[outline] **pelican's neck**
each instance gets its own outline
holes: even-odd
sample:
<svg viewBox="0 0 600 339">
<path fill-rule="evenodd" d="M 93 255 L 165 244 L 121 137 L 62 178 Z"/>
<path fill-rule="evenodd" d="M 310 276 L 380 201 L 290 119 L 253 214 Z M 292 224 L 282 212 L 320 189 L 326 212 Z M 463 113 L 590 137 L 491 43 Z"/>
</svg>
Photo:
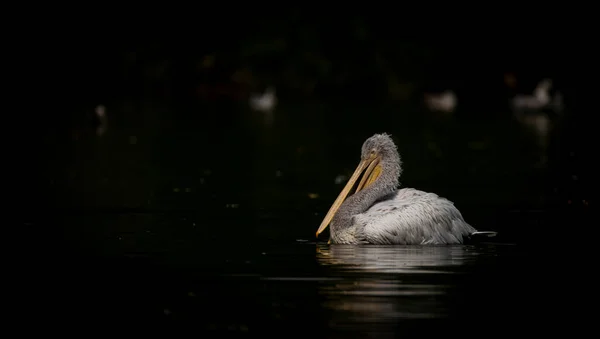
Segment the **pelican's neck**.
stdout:
<svg viewBox="0 0 600 339">
<path fill-rule="evenodd" d="M 380 163 L 381 167 L 381 174 L 371 185 L 356 193 L 348 197 L 340 207 L 333 219 L 330 226 L 332 233 L 348 228 L 352 226 L 352 219 L 354 215 L 362 213 L 366 211 L 378 200 L 394 192 L 397 188 L 399 184 L 399 177 L 401 173 L 401 162 L 398 154 L 395 151 L 394 154 L 383 156 Z"/>
</svg>

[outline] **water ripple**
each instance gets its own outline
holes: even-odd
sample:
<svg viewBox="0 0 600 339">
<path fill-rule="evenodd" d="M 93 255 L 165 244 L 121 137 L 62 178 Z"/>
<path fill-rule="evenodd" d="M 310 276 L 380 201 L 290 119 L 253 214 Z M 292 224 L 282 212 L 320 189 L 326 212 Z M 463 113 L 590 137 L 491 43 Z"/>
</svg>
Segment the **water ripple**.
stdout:
<svg viewBox="0 0 600 339">
<path fill-rule="evenodd" d="M 493 247 L 483 249 L 466 246 L 370 246 L 318 245 L 316 249 L 316 259 L 318 264 L 328 269 L 330 276 L 344 277 L 342 281 L 320 281 L 319 293 L 326 298 L 322 305 L 331 311 L 331 319 L 329 326 L 333 328 L 346 329 L 362 324 L 366 325 L 376 323 L 378 327 L 393 327 L 398 320 L 407 319 L 419 319 L 446 318 L 451 315 L 452 288 L 458 285 L 461 275 L 482 258 L 497 256 L 497 249 Z"/>
</svg>

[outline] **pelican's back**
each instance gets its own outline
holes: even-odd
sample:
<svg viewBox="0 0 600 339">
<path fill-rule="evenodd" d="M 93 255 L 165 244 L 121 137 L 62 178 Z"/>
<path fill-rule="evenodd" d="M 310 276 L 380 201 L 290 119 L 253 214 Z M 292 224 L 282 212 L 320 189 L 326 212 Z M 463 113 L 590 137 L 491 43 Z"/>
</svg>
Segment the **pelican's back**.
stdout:
<svg viewBox="0 0 600 339">
<path fill-rule="evenodd" d="M 376 203 L 364 213 L 355 216 L 354 222 L 366 242 L 374 244 L 459 244 L 463 243 L 463 238 L 476 231 L 472 226 L 465 222 L 461 214 L 452 202 L 435 194 L 408 188 L 397 191 L 383 200 Z"/>
</svg>

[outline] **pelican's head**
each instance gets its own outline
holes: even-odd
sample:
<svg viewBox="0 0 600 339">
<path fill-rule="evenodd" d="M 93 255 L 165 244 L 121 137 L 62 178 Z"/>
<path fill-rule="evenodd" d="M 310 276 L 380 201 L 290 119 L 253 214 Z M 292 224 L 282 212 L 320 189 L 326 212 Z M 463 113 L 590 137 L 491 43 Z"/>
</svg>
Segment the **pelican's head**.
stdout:
<svg viewBox="0 0 600 339">
<path fill-rule="evenodd" d="M 397 154 L 397 148 L 391 137 L 385 133 L 380 134 L 376 134 L 372 136 L 365 141 L 362 146 L 361 157 L 362 160 L 367 160 L 375 157 L 384 158 L 393 156 Z"/>
<path fill-rule="evenodd" d="M 361 153 L 361 160 L 353 174 L 333 204 L 317 231 L 317 237 L 327 227 L 342 204 L 346 199 L 353 188 L 356 187 L 354 194 L 366 188 L 376 181 L 378 178 L 383 177 L 384 189 L 388 188 L 392 189 L 396 187 L 398 183 L 398 177 L 400 173 L 400 160 L 396 146 L 391 137 L 387 134 L 383 133 L 381 134 L 376 134 L 369 138 L 363 143 Z"/>
</svg>

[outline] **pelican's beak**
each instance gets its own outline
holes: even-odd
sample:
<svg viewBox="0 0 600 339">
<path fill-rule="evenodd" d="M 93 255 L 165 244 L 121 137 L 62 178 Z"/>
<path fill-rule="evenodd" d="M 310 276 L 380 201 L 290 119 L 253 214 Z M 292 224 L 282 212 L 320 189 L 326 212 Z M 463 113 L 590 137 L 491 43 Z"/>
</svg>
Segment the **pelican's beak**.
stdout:
<svg viewBox="0 0 600 339">
<path fill-rule="evenodd" d="M 380 157 L 375 155 L 368 159 L 362 160 L 359 164 L 351 177 L 333 204 L 316 232 L 316 237 L 325 230 L 342 204 L 343 203 L 363 172 L 364 173 L 355 193 L 367 187 L 378 177 L 381 172 L 381 167 L 379 167 Z"/>
</svg>

